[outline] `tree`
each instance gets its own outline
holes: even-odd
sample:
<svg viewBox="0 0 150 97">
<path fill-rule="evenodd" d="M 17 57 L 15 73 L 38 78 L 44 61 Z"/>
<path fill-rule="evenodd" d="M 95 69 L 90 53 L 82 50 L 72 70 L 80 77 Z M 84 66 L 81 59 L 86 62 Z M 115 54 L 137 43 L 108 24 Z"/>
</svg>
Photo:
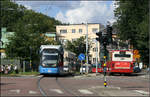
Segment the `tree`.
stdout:
<svg viewBox="0 0 150 97">
<path fill-rule="evenodd" d="M 86 46 L 85 37 L 81 37 L 79 38 L 75 41 L 70 42 L 72 41 L 67 41 L 66 46 L 65 48 L 70 51 L 74 52 L 77 56 L 81 53 L 87 54 L 86 53 Z M 90 49 L 90 42 L 88 46 L 89 47 L 88 50 Z"/>
<path fill-rule="evenodd" d="M 119 36 L 121 40 L 130 40 L 131 46 L 132 44 L 134 48 L 132 49 L 136 49 L 140 50 L 140 54 L 142 55 L 142 59 L 146 59 L 144 60 L 142 60 L 146 63 L 148 63 L 148 54 L 149 50 L 148 43 L 148 36 L 149 38 L 148 32 L 148 28 L 149 6 L 149 0 L 130 0 L 132 1 L 126 0 L 118 0 L 120 1 L 116 3 L 120 6 L 119 7 L 115 9 L 115 15 L 117 18 L 117 27 L 119 30 Z"/>
<path fill-rule="evenodd" d="M 0 1 L 1 5 L 1 11 L 0 9 L 1 17 L 1 27 L 7 27 L 7 30 L 12 31 L 14 31 L 12 29 L 17 21 L 18 21 L 18 19 L 22 17 L 24 13 L 23 12 L 27 9 L 25 7 L 21 5 L 19 7 L 19 5 L 14 3 L 9 0 L 2 0 Z"/>
<path fill-rule="evenodd" d="M 24 15 L 17 19 L 17 20 L 13 26 L 14 27 L 10 27 L 8 24 L 7 26 L 11 28 L 12 31 L 15 32 L 13 37 L 9 37 L 9 42 L 6 46 L 6 55 L 9 57 L 19 57 L 24 59 L 25 60 L 31 60 L 29 59 L 33 60 L 31 61 L 38 60 L 38 53 L 37 53 L 41 45 L 52 44 L 59 44 L 59 42 L 57 41 L 49 41 L 45 40 L 44 34 L 47 32 L 56 32 L 55 25 L 61 24 L 61 23 L 53 18 L 47 16 L 40 13 L 37 13 L 32 10 L 24 10 L 23 14 Z M 19 6 L 18 9 L 20 9 Z M 7 13 L 6 15 L 8 15 Z M 5 15 L 4 16 L 5 18 Z M 33 17 L 35 18 L 32 18 Z M 5 23 L 4 24 L 5 26 Z"/>
</svg>

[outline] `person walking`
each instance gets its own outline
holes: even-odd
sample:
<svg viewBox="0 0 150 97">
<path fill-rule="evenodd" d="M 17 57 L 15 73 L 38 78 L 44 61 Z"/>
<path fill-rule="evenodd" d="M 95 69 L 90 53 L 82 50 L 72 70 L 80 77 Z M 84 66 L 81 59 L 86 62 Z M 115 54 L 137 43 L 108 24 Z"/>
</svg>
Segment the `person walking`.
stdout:
<svg viewBox="0 0 150 97">
<path fill-rule="evenodd" d="M 4 74 L 4 67 L 5 66 L 1 65 L 1 73 Z"/>
<path fill-rule="evenodd" d="M 8 74 L 8 65 L 5 65 L 5 74 Z"/>
<path fill-rule="evenodd" d="M 14 69 L 16 74 L 18 74 L 18 69 L 16 64 L 14 67 Z"/>
</svg>

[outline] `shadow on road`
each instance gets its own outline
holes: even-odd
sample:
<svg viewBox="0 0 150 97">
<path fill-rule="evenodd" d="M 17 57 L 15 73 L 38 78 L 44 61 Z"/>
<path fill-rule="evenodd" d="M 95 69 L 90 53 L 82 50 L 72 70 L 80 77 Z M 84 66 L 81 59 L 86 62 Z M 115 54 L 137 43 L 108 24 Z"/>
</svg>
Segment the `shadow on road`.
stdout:
<svg viewBox="0 0 150 97">
<path fill-rule="evenodd" d="M 142 76 L 147 74 L 145 73 L 134 73 L 130 74 L 114 74 L 110 76 L 126 76 L 130 77 L 137 76 Z"/>
<path fill-rule="evenodd" d="M 62 75 L 54 74 L 46 74 L 42 76 L 47 77 L 63 77 L 64 79 L 64 77 L 68 78 L 69 77 L 73 77 L 75 75 L 67 74 Z"/>
<path fill-rule="evenodd" d="M 0 83 L 0 85 L 6 85 L 15 84 L 17 83 Z"/>
</svg>

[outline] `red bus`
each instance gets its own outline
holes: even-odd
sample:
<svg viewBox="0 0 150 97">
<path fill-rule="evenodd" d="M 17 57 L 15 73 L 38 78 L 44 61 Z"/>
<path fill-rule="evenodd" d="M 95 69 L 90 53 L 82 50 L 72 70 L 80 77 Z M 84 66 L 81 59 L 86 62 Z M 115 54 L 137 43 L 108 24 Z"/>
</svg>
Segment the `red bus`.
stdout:
<svg viewBox="0 0 150 97">
<path fill-rule="evenodd" d="M 113 51 L 109 51 L 109 57 L 110 61 L 109 59 L 106 64 L 107 64 L 107 71 L 109 74 L 118 73 L 133 73 L 133 69 L 134 65 L 133 62 L 134 64 L 133 51 L 131 50 L 111 50 Z M 102 64 L 101 68 L 98 68 L 98 72 L 103 72 L 103 66 Z M 93 67 L 92 72 L 96 72 L 96 69 L 94 68 Z"/>
</svg>

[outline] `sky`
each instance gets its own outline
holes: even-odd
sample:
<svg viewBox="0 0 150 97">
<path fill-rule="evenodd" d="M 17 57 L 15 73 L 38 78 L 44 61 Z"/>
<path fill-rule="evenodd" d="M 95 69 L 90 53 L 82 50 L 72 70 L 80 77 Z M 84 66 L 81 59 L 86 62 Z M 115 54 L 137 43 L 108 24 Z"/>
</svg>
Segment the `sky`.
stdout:
<svg viewBox="0 0 150 97">
<path fill-rule="evenodd" d="M 14 1 L 18 4 L 20 4 L 24 6 L 28 9 L 31 9 L 37 12 L 38 12 L 42 13 L 51 17 L 53 17 L 57 20 L 61 21 L 63 23 L 77 24 L 82 23 L 100 23 L 104 25 L 106 25 L 108 20 L 111 24 L 112 23 L 116 20 L 114 16 L 114 9 L 116 8 L 115 3 L 115 1 L 97 1 L 99 0 L 92 1 L 88 0 L 90 1 L 69 0 L 71 1 L 66 0 L 62 1 L 42 1 L 23 1 L 19 0 L 21 1 Z"/>
</svg>

